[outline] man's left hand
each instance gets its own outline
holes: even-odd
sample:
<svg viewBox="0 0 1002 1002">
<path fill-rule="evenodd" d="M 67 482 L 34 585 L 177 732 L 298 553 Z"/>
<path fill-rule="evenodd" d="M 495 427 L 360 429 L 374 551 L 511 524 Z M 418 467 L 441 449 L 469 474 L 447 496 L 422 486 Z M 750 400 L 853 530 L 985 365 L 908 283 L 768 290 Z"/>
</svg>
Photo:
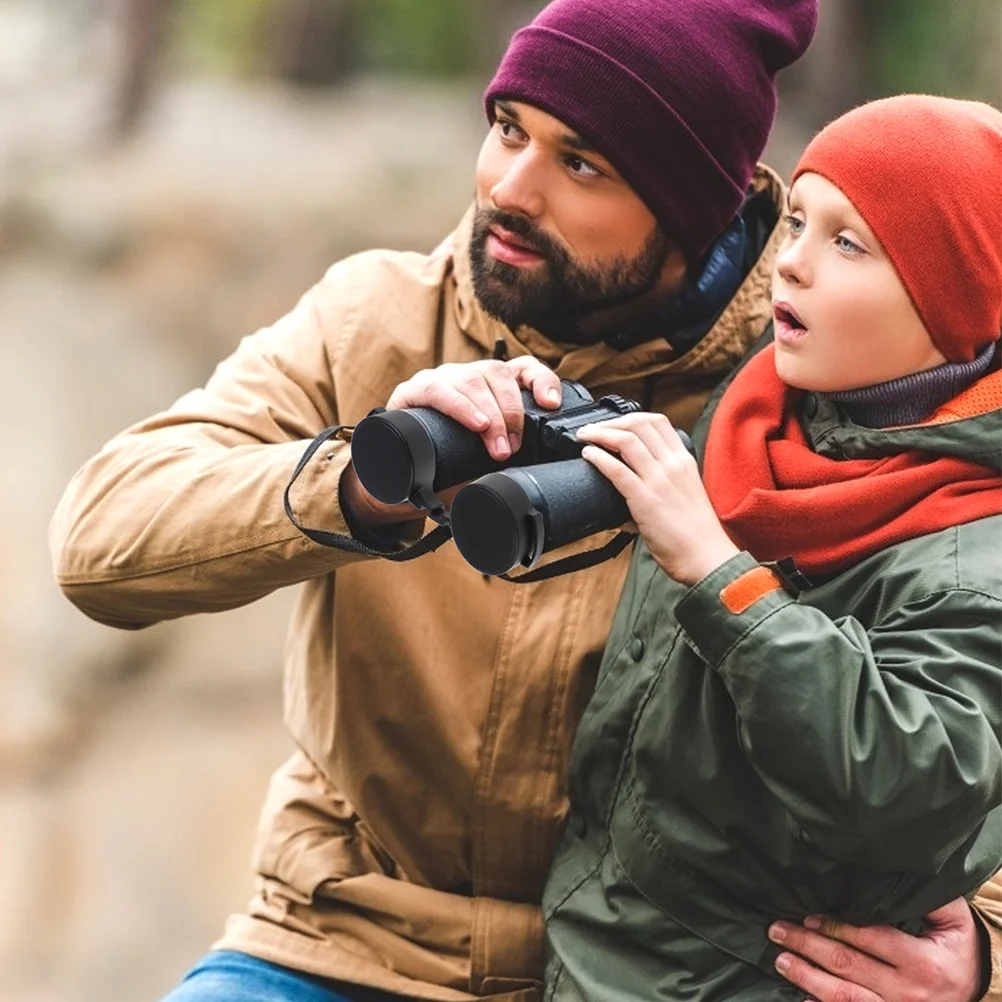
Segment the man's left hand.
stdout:
<svg viewBox="0 0 1002 1002">
<path fill-rule="evenodd" d="M 785 949 L 775 964 L 779 973 L 818 1002 L 975 1002 L 980 996 L 980 974 L 979 942 L 975 921 L 967 902 L 962 897 L 925 916 L 929 928 L 916 937 L 890 927 L 856 927 L 828 918 L 810 917 L 804 927 L 778 921 L 769 928 L 770 939 Z"/>
</svg>

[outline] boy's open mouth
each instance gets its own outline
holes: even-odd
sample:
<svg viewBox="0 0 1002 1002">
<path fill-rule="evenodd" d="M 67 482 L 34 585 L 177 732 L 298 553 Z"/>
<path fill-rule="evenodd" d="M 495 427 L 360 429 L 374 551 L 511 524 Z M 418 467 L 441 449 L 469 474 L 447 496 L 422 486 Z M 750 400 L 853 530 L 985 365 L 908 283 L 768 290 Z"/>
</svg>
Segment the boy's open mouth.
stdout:
<svg viewBox="0 0 1002 1002">
<path fill-rule="evenodd" d="M 793 340 L 805 334 L 807 330 L 806 326 L 798 315 L 788 303 L 776 301 L 773 305 L 775 324 L 775 335 L 778 340 Z"/>
</svg>

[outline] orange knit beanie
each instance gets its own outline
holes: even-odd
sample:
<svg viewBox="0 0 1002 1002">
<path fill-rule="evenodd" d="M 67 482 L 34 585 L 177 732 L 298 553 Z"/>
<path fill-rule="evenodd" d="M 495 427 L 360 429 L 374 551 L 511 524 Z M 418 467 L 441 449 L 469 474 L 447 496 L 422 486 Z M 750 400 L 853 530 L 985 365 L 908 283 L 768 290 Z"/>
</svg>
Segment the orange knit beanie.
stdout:
<svg viewBox="0 0 1002 1002">
<path fill-rule="evenodd" d="M 831 123 L 809 143 L 791 179 L 811 171 L 836 184 L 867 222 L 892 261 L 934 344 L 952 362 L 970 361 L 1002 332 L 1002 112 L 986 104 L 926 95 L 899 95 L 859 106 Z"/>
</svg>

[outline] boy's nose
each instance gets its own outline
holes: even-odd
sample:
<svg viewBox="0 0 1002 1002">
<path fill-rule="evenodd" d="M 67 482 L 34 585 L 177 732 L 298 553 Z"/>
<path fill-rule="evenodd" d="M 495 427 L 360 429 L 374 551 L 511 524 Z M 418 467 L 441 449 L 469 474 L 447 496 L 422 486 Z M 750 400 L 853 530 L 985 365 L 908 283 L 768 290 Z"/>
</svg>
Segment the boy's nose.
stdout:
<svg viewBox="0 0 1002 1002">
<path fill-rule="evenodd" d="M 793 242 L 788 241 L 779 250 L 776 261 L 776 271 L 778 276 L 790 284 L 802 286 L 810 282 L 810 267 L 801 241 Z"/>
</svg>

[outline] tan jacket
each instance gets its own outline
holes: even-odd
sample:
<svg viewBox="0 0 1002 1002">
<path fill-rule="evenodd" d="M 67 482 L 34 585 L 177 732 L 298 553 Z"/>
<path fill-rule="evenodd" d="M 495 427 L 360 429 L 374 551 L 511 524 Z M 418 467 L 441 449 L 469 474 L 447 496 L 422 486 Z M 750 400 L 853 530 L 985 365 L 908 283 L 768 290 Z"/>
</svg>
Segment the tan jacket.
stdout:
<svg viewBox="0 0 1002 1002">
<path fill-rule="evenodd" d="M 340 261 L 280 322 L 245 339 L 203 388 L 114 439 L 76 475 L 56 513 L 51 531 L 60 585 L 87 615 L 116 627 L 137 628 L 175 616 L 233 608 L 290 584 L 304 585 L 286 643 L 285 719 L 300 751 L 274 776 L 263 812 L 255 852 L 257 891 L 246 913 L 232 917 L 217 947 L 236 949 L 301 970 L 427 999 L 460 1000 L 485 996 L 536 1001 L 543 967 L 540 894 L 565 813 L 565 780 L 571 737 L 592 687 L 629 557 L 569 576 L 523 586 L 484 577 L 467 566 L 450 544 L 411 563 L 398 564 L 318 546 L 294 528 L 283 513 L 282 494 L 307 443 L 327 425 L 352 425 L 420 368 L 486 358 L 501 338 L 512 356 L 532 352 L 566 378 L 652 402 L 682 428 L 690 428 L 709 390 L 764 330 L 770 317 L 768 289 L 778 232 L 709 336 L 680 359 L 662 339 L 620 353 L 601 345 L 566 351 L 537 333 L 523 329 L 519 339 L 481 312 L 473 296 L 467 257 L 469 215 L 452 238 L 429 256 L 376 251 Z M 338 503 L 338 483 L 351 447 L 339 440 L 315 456 L 296 485 L 292 502 L 302 525 L 348 534 Z M 755 182 L 782 197 L 779 179 L 762 169 Z"/>
</svg>

